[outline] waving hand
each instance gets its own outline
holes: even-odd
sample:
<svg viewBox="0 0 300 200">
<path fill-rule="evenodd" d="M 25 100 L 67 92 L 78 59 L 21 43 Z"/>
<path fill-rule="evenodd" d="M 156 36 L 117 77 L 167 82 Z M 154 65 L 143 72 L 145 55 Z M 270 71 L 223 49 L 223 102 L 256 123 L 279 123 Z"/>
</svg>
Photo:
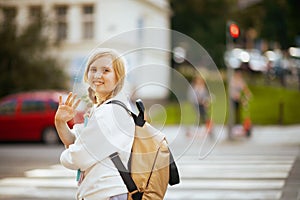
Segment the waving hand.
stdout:
<svg viewBox="0 0 300 200">
<path fill-rule="evenodd" d="M 55 120 L 63 122 L 67 122 L 74 118 L 74 117 L 76 113 L 76 109 L 78 106 L 80 102 L 80 99 L 76 100 L 77 95 L 75 94 L 74 96 L 72 92 L 71 91 L 68 95 L 68 96 L 66 100 L 64 104 L 62 101 L 62 96 L 59 97 L 59 106 L 56 113 L 55 118 Z"/>
</svg>

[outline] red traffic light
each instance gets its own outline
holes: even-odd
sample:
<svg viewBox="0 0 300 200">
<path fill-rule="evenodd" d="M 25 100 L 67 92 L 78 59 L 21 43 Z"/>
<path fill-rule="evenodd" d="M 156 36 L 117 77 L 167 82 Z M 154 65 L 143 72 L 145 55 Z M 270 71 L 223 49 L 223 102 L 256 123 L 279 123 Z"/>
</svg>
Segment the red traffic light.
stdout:
<svg viewBox="0 0 300 200">
<path fill-rule="evenodd" d="M 233 23 L 231 23 L 229 27 L 229 32 L 231 37 L 234 38 L 238 38 L 240 34 L 240 30 L 237 24 Z"/>
</svg>

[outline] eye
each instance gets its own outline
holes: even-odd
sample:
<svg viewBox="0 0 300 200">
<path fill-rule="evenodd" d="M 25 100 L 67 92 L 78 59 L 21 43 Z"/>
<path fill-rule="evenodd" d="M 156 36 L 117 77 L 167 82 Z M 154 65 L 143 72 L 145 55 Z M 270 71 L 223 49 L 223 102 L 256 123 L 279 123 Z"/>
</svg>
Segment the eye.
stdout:
<svg viewBox="0 0 300 200">
<path fill-rule="evenodd" d="M 105 68 L 104 67 L 103 72 L 110 72 L 110 69 L 109 68 Z"/>
<path fill-rule="evenodd" d="M 92 67 L 91 67 L 89 71 L 92 72 L 96 72 L 98 70 L 96 68 Z"/>
</svg>

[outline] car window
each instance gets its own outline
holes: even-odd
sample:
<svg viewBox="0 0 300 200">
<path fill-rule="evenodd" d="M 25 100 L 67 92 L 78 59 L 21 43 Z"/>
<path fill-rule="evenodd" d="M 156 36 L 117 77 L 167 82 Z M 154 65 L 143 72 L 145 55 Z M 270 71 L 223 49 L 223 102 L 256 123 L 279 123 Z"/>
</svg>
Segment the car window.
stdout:
<svg viewBox="0 0 300 200">
<path fill-rule="evenodd" d="M 3 115 L 13 115 L 15 113 L 17 102 L 16 100 L 13 100 L 5 102 L 0 105 L 0 114 Z"/>
<path fill-rule="evenodd" d="M 53 101 L 49 101 L 49 105 L 51 110 L 57 110 L 58 107 L 58 103 Z"/>
<path fill-rule="evenodd" d="M 24 100 L 22 103 L 21 112 L 25 113 L 34 112 L 41 112 L 45 111 L 45 103 L 43 101 L 33 100 Z"/>
</svg>

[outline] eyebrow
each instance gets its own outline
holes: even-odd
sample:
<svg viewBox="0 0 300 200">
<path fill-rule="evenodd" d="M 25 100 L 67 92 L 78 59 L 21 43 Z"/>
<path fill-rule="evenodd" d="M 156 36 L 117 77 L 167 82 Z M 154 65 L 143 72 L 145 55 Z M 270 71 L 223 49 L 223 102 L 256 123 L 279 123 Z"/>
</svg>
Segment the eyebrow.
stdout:
<svg viewBox="0 0 300 200">
<path fill-rule="evenodd" d="M 90 69 L 95 68 L 107 69 L 111 70 L 114 68 L 108 65 L 106 65 L 98 67 L 94 65 L 90 65 Z"/>
</svg>

